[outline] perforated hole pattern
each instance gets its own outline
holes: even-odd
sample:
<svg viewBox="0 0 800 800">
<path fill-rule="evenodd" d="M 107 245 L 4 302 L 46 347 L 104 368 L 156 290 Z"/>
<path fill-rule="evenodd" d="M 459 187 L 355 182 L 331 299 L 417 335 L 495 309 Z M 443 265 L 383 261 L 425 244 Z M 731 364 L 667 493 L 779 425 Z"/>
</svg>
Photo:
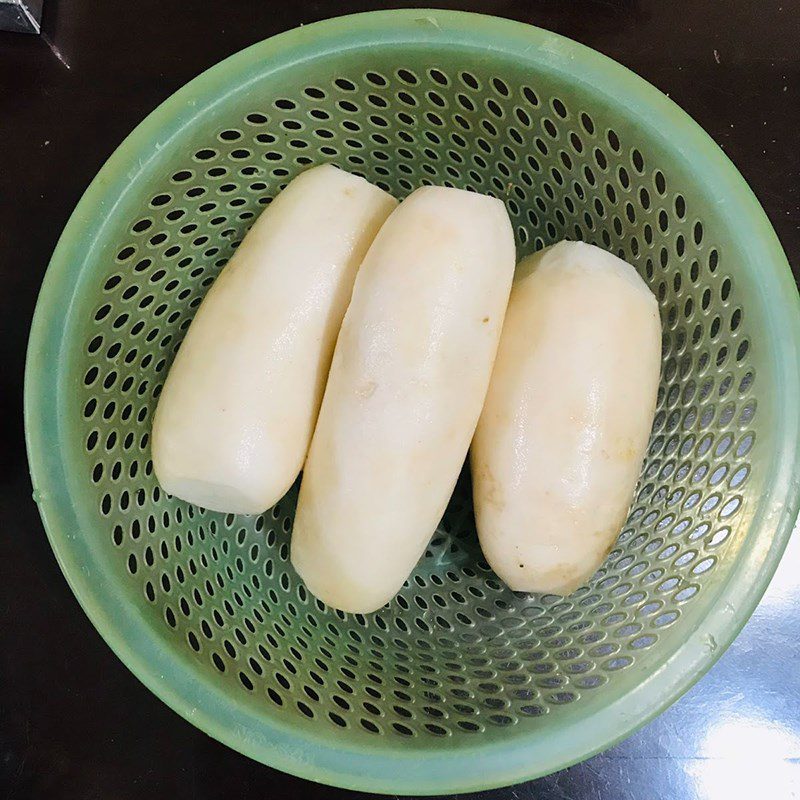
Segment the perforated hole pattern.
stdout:
<svg viewBox="0 0 800 800">
<path fill-rule="evenodd" d="M 168 647 L 189 652 L 193 667 L 270 718 L 329 727 L 350 741 L 379 736 L 408 738 L 505 736 L 511 726 L 538 726 L 595 696 L 636 666 L 644 673 L 661 662 L 725 562 L 739 546 L 751 480 L 749 454 L 755 442 L 759 382 L 749 362 L 750 336 L 745 308 L 713 230 L 698 217 L 692 187 L 680 185 L 645 144 L 618 130 L 603 107 L 579 104 L 546 79 L 509 65 L 495 72 L 411 68 L 387 54 L 392 70 L 363 72 L 341 54 L 333 79 L 309 81 L 308 66 L 282 70 L 279 96 L 271 84 L 256 84 L 205 115 L 202 130 L 190 129 L 170 144 L 170 169 L 142 173 L 131 188 L 140 202 L 93 266 L 93 284 L 74 310 L 88 330 L 72 376 L 79 387 L 72 400 L 86 482 L 94 487 L 99 545 L 108 550 L 121 587 Z M 303 168 L 328 161 L 365 177 L 401 197 L 423 184 L 443 184 L 495 195 L 506 201 L 521 255 L 564 238 L 589 240 L 634 263 L 659 299 L 663 325 L 663 372 L 653 432 L 635 501 L 615 548 L 589 584 L 568 598 L 515 594 L 502 585 L 480 557 L 466 473 L 422 561 L 397 598 L 375 615 L 335 613 L 309 595 L 288 562 L 296 489 L 259 518 L 209 513 L 164 495 L 154 479 L 148 446 L 152 417 L 168 367 L 202 297 L 263 207 Z"/>
</svg>

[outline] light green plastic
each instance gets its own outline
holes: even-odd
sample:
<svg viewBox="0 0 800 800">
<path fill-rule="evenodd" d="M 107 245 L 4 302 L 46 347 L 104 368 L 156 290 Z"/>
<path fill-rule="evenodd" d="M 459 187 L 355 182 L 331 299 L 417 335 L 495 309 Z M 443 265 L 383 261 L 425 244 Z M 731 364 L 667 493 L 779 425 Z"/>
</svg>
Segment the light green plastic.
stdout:
<svg viewBox="0 0 800 800">
<path fill-rule="evenodd" d="M 26 376 L 26 427 L 35 495 L 58 562 L 89 617 L 117 654 L 148 687 L 191 723 L 251 758 L 313 780 L 369 791 L 416 794 L 466 791 L 514 783 L 559 769 L 611 746 L 670 704 L 708 669 L 741 628 L 762 594 L 785 546 L 798 505 L 799 302 L 785 257 L 761 208 L 734 167 L 697 125 L 652 86 L 598 53 L 546 31 L 489 17 L 438 11 L 376 12 L 307 26 L 255 45 L 206 72 L 159 107 L 123 143 L 87 190 L 59 242 L 44 282 L 31 333 Z M 616 547 L 591 582 L 568 598 L 513 594 L 488 571 L 477 546 L 466 474 L 423 560 L 396 601 L 367 618 L 333 612 L 310 597 L 287 561 L 296 489 L 259 519 L 209 513 L 163 495 L 153 478 L 147 439 L 159 389 L 197 304 L 263 205 L 305 166 L 325 161 L 364 175 L 400 196 L 428 181 L 493 193 L 507 201 L 521 255 L 565 237 L 590 240 L 634 263 L 660 300 L 664 328 L 663 371 L 656 422 L 635 502 Z"/>
</svg>

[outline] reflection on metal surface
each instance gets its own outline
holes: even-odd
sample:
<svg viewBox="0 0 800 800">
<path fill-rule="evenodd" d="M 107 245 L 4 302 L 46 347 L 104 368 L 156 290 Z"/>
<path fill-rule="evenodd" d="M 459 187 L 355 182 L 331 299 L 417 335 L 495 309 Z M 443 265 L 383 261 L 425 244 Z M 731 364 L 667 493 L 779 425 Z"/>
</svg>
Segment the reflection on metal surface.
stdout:
<svg viewBox="0 0 800 800">
<path fill-rule="evenodd" d="M 705 737 L 699 744 L 698 756 L 705 758 L 756 758 L 760 756 L 785 759 L 800 759 L 800 733 L 763 717 L 745 715 L 713 722 L 709 725 Z"/>
<path fill-rule="evenodd" d="M 32 33 L 36 34 L 40 33 L 40 28 L 43 0 L 0 0 L 0 30 L 5 30 L 15 32 Z"/>
<path fill-rule="evenodd" d="M 785 726 L 757 716 L 742 716 L 711 722 L 705 736 L 699 743 L 698 757 L 687 764 L 687 774 L 694 780 L 696 796 L 705 800 L 764 797 L 763 799 L 800 797 L 800 734 Z"/>
<path fill-rule="evenodd" d="M 759 607 L 759 612 L 766 612 L 772 614 L 786 614 L 797 608 L 797 598 L 800 591 L 800 522 L 798 522 L 790 539 L 779 566 Z"/>
</svg>

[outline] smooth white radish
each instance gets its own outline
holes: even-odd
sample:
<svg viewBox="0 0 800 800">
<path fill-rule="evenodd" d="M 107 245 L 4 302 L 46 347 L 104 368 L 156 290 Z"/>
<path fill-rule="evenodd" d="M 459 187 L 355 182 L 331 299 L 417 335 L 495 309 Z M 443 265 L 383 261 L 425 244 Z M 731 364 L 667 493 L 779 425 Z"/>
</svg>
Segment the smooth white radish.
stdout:
<svg viewBox="0 0 800 800">
<path fill-rule="evenodd" d="M 174 361 L 160 397 L 152 432 L 152 458 L 157 479 L 165 491 L 210 510 L 257 515 L 273 505 L 291 486 L 302 467 L 315 424 L 339 327 L 349 302 L 357 270 L 378 229 L 398 203 L 390 195 L 363 179 L 326 164 L 302 173 L 261 214 L 202 302 Z"/>
<path fill-rule="evenodd" d="M 292 537 L 291 561 L 311 592 L 330 605 L 349 612 L 371 612 L 383 606 L 401 587 L 423 553 L 442 516 L 466 456 L 487 389 L 512 280 L 515 259 L 512 227 L 501 201 L 453 188 L 427 187 L 415 191 L 394 211 L 378 234 L 361 267 L 337 344 L 322 407 L 303 475 Z"/>
<path fill-rule="evenodd" d="M 661 329 L 656 299 L 632 266 L 600 248 L 578 242 L 562 242 L 522 260 L 517 269 L 492 379 L 471 450 L 471 466 L 477 527 L 484 556 L 501 579 L 513 590 L 569 594 L 589 579 L 612 547 L 625 520 L 641 468 L 653 421 L 660 373 Z"/>
</svg>

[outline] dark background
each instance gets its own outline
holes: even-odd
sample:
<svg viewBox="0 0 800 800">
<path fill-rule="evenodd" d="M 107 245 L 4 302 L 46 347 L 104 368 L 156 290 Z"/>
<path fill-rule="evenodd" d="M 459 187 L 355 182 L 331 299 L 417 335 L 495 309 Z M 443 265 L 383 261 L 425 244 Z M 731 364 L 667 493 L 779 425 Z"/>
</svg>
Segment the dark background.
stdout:
<svg viewBox="0 0 800 800">
<path fill-rule="evenodd" d="M 294 26 L 345 13 L 396 6 L 385 2 L 233 0 L 45 0 L 42 37 L 0 32 L 0 444 L 4 456 L 0 461 L 0 798 L 186 799 L 191 798 L 357 798 L 356 794 L 310 784 L 251 762 L 192 728 L 147 691 L 113 655 L 86 619 L 56 566 L 31 497 L 23 440 L 21 401 L 25 345 L 37 292 L 51 251 L 75 203 L 97 170 L 129 131 L 174 90 L 212 64 L 247 45 Z M 800 0 L 495 0 L 440 3 L 442 7 L 479 11 L 532 23 L 574 38 L 620 61 L 659 87 L 699 121 L 738 166 L 767 210 L 797 274 L 800 251 Z M 800 538 L 796 535 L 763 602 L 735 644 L 705 678 L 670 710 L 626 742 L 588 762 L 534 783 L 481 795 L 494 800 L 669 798 L 800 798 Z"/>
</svg>

